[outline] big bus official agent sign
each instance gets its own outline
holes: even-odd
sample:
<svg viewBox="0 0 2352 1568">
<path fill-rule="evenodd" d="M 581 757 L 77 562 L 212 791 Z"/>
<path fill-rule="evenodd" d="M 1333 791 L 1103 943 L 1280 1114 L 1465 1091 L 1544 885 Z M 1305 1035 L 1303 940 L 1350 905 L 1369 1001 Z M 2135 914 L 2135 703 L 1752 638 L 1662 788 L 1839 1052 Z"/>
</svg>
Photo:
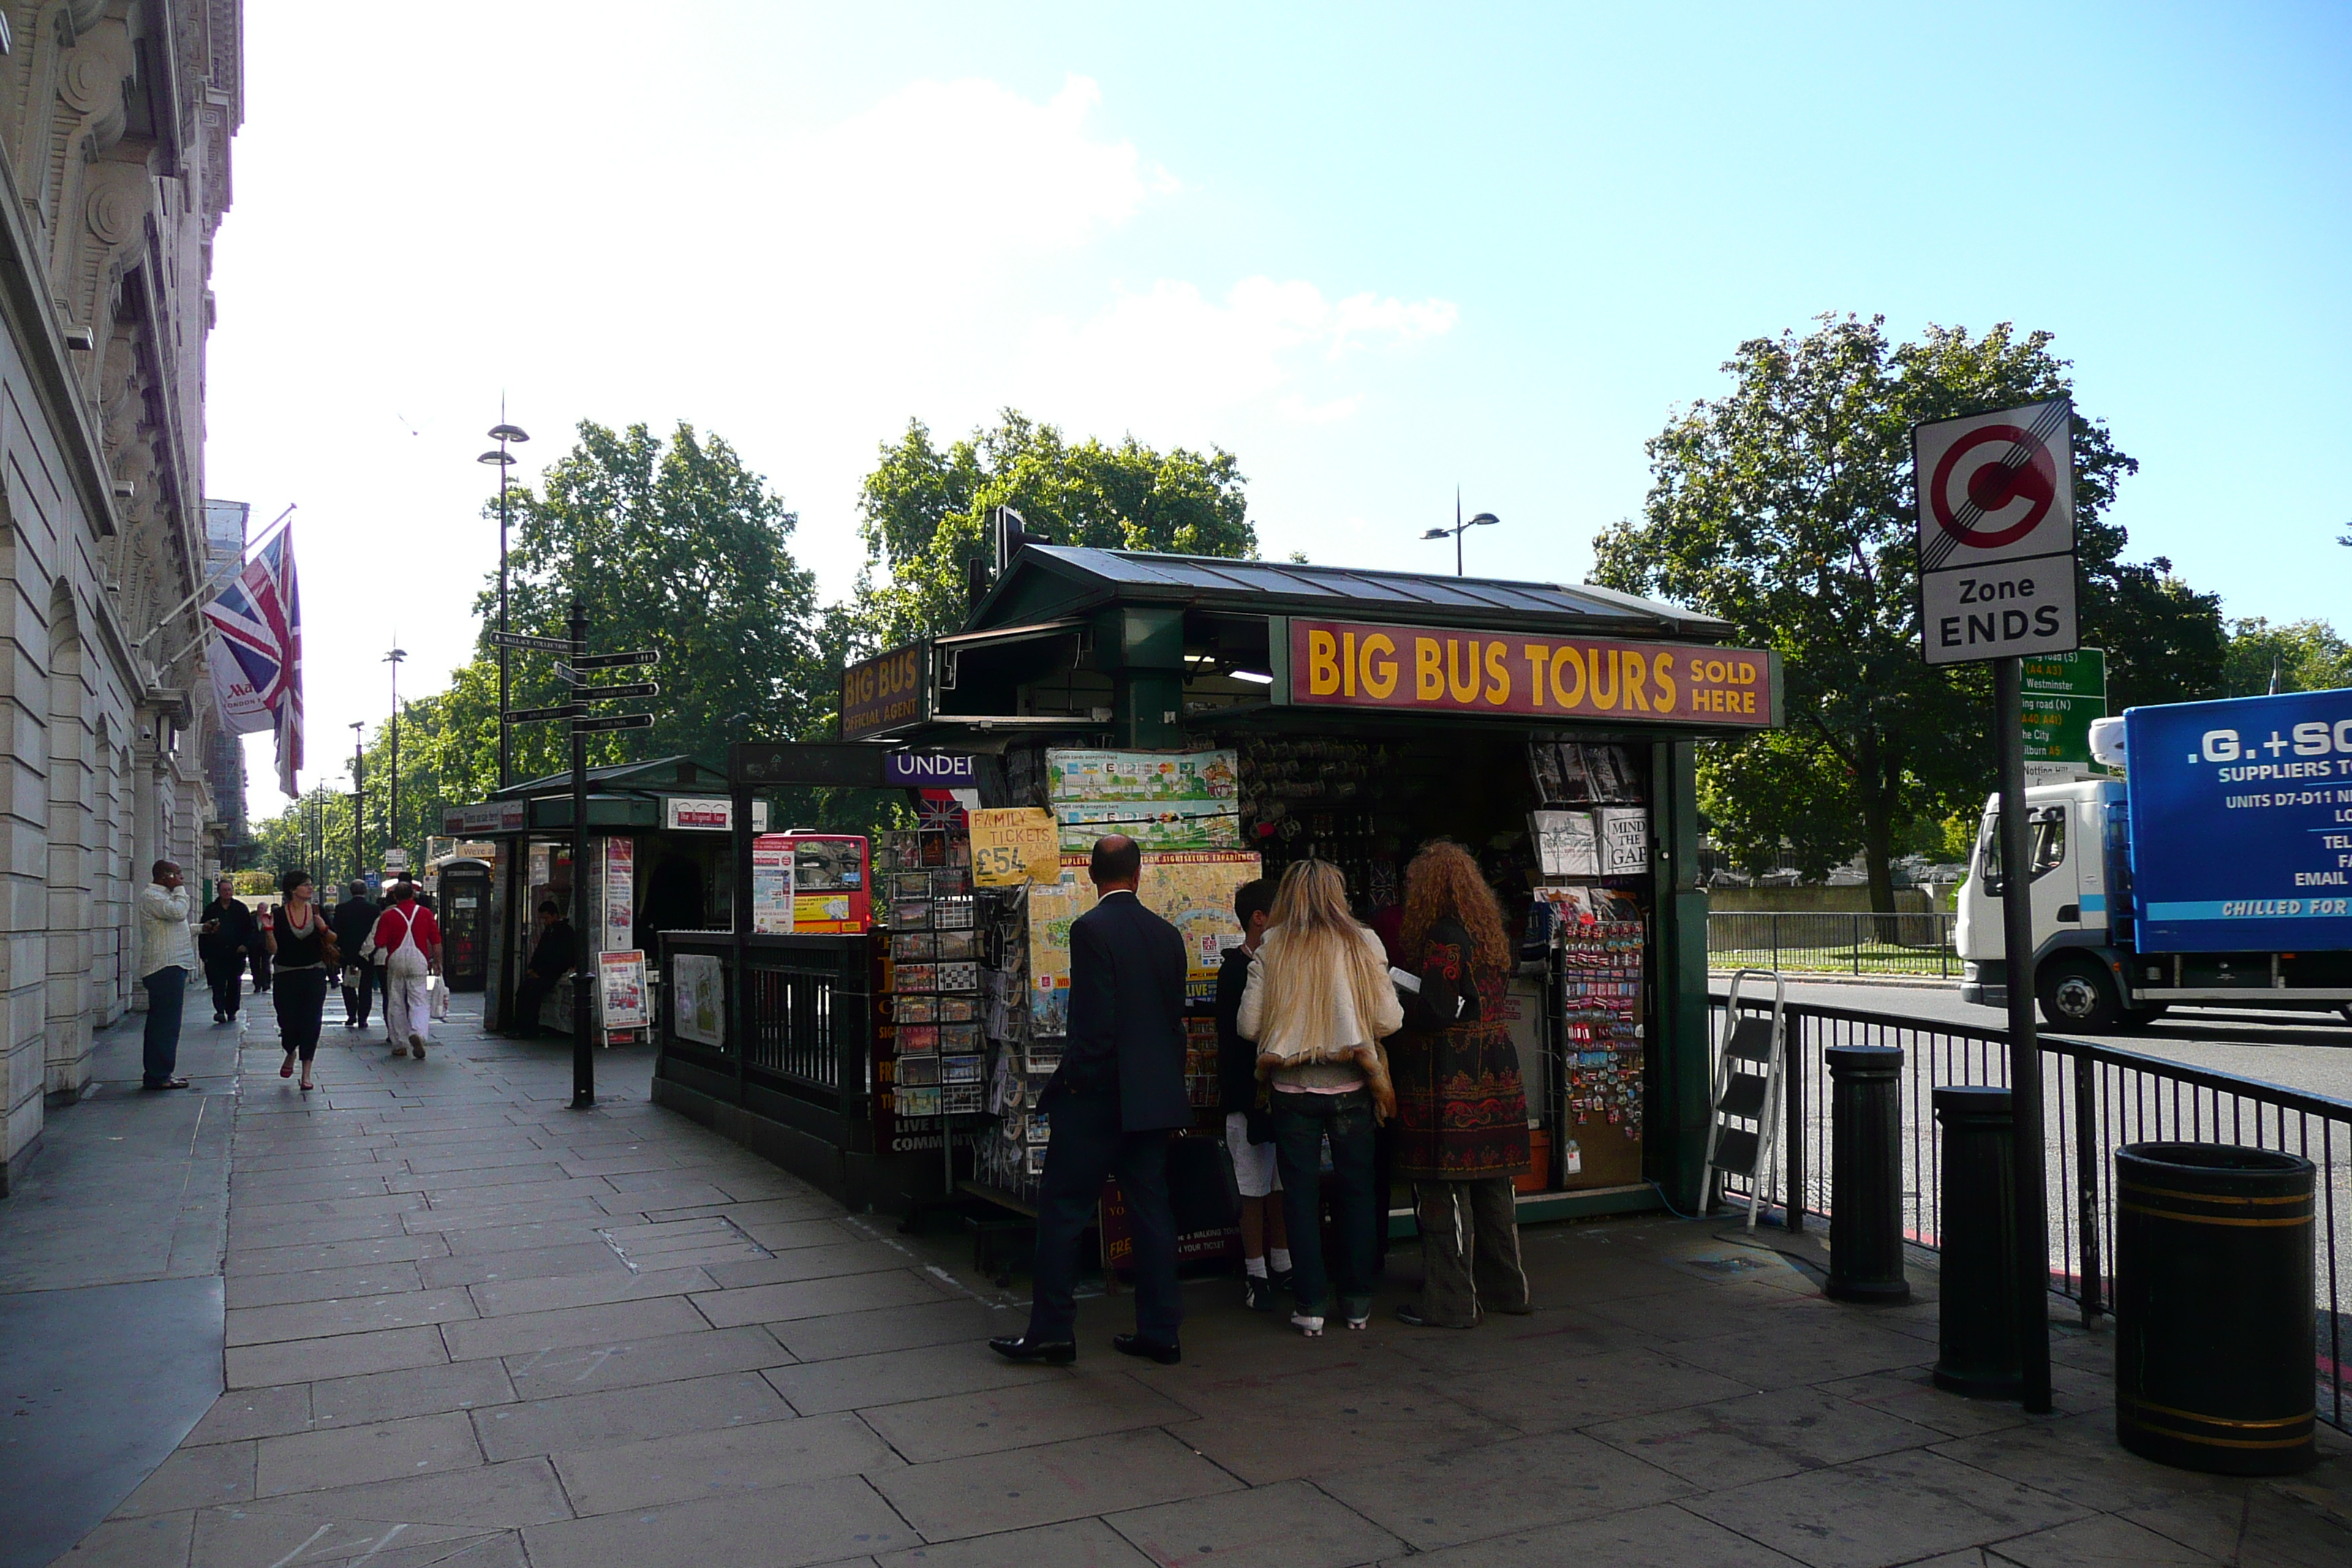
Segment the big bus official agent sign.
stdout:
<svg viewBox="0 0 2352 1568">
<path fill-rule="evenodd" d="M 1631 723 L 1702 724 L 1760 730 L 1774 727 L 1780 718 L 1778 656 L 1768 651 L 1696 645 L 1552 637 L 1466 629 L 1294 618 L 1288 625 L 1288 702 L 1294 706 Z"/>
<path fill-rule="evenodd" d="M 1969 663 L 2012 656 L 2072 651 L 2077 647 L 2075 551 L 2070 450 L 2071 401 L 2057 400 L 1915 426 L 1914 440 L 1923 652 L 1929 665 Z"/>
</svg>

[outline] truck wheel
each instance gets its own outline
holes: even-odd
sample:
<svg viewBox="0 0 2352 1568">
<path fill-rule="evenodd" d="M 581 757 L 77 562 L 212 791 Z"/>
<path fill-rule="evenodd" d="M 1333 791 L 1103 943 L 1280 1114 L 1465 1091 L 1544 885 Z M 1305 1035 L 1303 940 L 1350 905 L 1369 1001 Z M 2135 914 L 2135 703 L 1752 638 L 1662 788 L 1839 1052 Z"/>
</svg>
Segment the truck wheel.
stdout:
<svg viewBox="0 0 2352 1568">
<path fill-rule="evenodd" d="M 2093 962 L 2073 959 L 2057 961 L 2044 968 L 2037 977 L 2038 1000 L 2043 1019 L 2053 1027 L 2097 1032 L 2112 1029 L 2122 1012 L 2116 987 L 2103 967 Z"/>
</svg>

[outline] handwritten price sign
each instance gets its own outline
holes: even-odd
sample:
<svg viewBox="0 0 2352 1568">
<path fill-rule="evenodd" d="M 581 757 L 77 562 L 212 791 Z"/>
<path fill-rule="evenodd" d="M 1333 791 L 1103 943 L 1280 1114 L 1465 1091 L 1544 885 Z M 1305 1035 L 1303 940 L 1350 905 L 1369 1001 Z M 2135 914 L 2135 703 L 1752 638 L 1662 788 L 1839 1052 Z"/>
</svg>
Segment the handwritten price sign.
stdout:
<svg viewBox="0 0 2352 1568">
<path fill-rule="evenodd" d="M 1060 876 L 1058 837 L 1053 815 L 1044 808 L 989 808 L 969 814 L 974 884 L 982 887 L 1013 887 L 1031 882 L 1055 883 Z"/>
</svg>

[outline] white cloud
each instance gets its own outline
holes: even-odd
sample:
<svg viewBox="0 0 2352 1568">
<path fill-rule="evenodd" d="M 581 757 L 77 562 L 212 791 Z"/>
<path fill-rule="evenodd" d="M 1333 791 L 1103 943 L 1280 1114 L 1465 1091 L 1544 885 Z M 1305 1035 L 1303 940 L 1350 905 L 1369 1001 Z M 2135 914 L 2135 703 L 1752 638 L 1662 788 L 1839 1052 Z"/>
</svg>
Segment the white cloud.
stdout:
<svg viewBox="0 0 2352 1568">
<path fill-rule="evenodd" d="M 1315 425 L 1346 419 L 1360 406 L 1361 395 L 1329 385 L 1331 369 L 1354 353 L 1393 350 L 1451 331 L 1459 312 L 1451 302 L 1434 299 L 1412 301 L 1360 293 L 1332 301 L 1310 282 L 1255 277 L 1235 283 L 1223 301 L 1212 300 L 1190 281 L 1160 280 L 1146 293 L 1122 293 L 1097 313 L 1080 321 L 1048 317 L 1034 326 L 1022 382 L 1064 405 L 1126 410 L 1132 425 L 1149 418 L 1189 427 L 1223 411 L 1266 401 L 1285 418 Z"/>
</svg>

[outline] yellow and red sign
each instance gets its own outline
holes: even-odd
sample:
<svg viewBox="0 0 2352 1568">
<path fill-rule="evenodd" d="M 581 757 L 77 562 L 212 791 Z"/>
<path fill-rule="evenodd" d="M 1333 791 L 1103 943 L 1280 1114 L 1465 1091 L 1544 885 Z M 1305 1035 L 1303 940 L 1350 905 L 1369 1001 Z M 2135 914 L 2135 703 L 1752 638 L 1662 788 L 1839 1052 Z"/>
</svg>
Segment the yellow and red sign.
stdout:
<svg viewBox="0 0 2352 1568">
<path fill-rule="evenodd" d="M 917 643 L 849 667 L 843 671 L 839 731 L 842 741 L 855 740 L 919 721 L 926 716 L 924 680 L 929 644 Z"/>
<path fill-rule="evenodd" d="M 1764 729 L 1775 725 L 1778 686 L 1775 656 L 1765 650 L 1295 618 L 1289 624 L 1288 700 L 1292 705 L 1632 723 L 1674 723 Z"/>
</svg>

